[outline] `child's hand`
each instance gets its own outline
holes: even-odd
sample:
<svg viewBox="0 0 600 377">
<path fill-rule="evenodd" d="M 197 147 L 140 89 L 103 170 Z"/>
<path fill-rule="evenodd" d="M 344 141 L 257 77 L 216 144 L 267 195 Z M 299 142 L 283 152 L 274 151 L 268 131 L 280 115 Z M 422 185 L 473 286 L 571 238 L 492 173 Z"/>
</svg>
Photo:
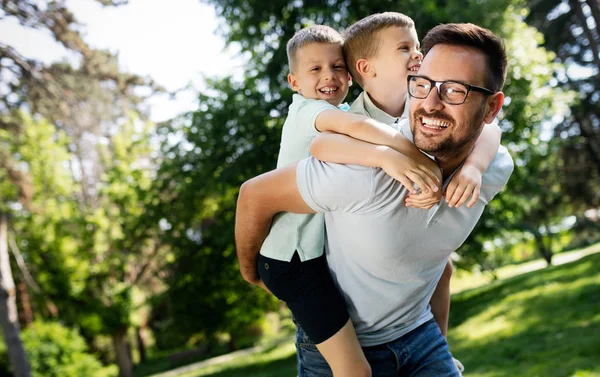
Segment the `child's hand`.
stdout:
<svg viewBox="0 0 600 377">
<path fill-rule="evenodd" d="M 482 173 L 476 168 L 469 165 L 463 165 L 456 173 L 451 180 L 447 187 L 445 197 L 449 207 L 459 207 L 463 204 L 470 198 L 472 199 L 467 204 L 468 208 L 472 207 L 478 200 L 482 183 Z"/>
<path fill-rule="evenodd" d="M 420 208 L 423 209 L 428 210 L 431 208 L 441 200 L 442 196 L 440 191 L 435 192 L 429 191 L 431 192 L 422 192 L 414 195 L 412 194 L 407 196 L 405 200 L 405 205 L 408 207 Z"/>
<path fill-rule="evenodd" d="M 390 148 L 389 152 L 382 161 L 381 168 L 389 175 L 401 183 L 413 194 L 417 194 L 417 188 L 413 185 L 417 184 L 423 193 L 436 192 L 440 191 L 438 187 L 440 180 L 435 173 L 425 166 L 418 163 L 414 160 Z"/>
</svg>

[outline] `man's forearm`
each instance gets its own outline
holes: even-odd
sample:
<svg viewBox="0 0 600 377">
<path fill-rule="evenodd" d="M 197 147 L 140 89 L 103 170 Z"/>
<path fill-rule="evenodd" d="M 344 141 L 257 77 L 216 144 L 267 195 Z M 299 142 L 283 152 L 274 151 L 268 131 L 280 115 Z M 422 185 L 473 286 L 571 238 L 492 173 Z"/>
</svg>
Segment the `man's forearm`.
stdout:
<svg viewBox="0 0 600 377">
<path fill-rule="evenodd" d="M 261 283 L 257 271 L 257 258 L 264 240 L 268 234 L 273 216 L 280 212 L 288 212 L 306 214 L 315 212 L 303 200 L 298 190 L 296 182 L 296 162 L 285 167 L 263 174 L 248 181 L 241 186 L 237 206 L 236 214 L 235 233 L 237 254 L 240 266 L 240 270 L 245 280 L 253 284 Z"/>
<path fill-rule="evenodd" d="M 244 279 L 250 283 L 256 284 L 260 279 L 257 270 L 257 260 L 260 249 L 264 240 L 268 234 L 271 222 L 271 217 L 265 218 L 260 218 L 254 206 L 258 204 L 252 200 L 251 190 L 248 190 L 248 186 L 252 184 L 252 180 L 241 186 L 237 205 L 235 227 L 235 235 L 237 255 L 240 267 L 240 271 Z"/>
</svg>

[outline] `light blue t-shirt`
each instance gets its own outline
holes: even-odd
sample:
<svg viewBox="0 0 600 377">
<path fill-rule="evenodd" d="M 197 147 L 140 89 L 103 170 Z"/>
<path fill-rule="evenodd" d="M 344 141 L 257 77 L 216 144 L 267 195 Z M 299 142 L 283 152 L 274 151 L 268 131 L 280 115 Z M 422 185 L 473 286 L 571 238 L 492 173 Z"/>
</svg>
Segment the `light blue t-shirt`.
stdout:
<svg viewBox="0 0 600 377">
<path fill-rule="evenodd" d="M 324 251 L 324 219 L 323 214 L 304 215 L 305 214 L 280 213 L 274 217 L 269 234 L 265 240 L 260 251 L 262 255 L 270 258 L 289 262 L 297 250 L 301 261 L 311 260 L 322 255 Z M 337 109 L 337 107 L 323 100 L 308 99 L 295 93 L 283 128 L 279 154 L 277 164 L 278 168 L 285 166 L 310 156 L 309 149 L 313 139 L 319 132 L 315 127 L 315 122 L 318 115 L 325 110 Z"/>
</svg>

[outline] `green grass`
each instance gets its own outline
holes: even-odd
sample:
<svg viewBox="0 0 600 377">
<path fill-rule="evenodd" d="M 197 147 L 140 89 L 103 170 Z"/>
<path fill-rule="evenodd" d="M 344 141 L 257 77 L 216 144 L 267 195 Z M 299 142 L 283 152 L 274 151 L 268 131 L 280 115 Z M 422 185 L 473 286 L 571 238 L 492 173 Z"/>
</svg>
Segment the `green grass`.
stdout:
<svg viewBox="0 0 600 377">
<path fill-rule="evenodd" d="M 468 367 L 468 376 L 479 377 L 538 376 L 543 377 L 600 376 L 600 254 L 593 254 L 575 262 L 528 273 L 453 296 L 449 338 L 452 352 Z"/>
<path fill-rule="evenodd" d="M 466 377 L 600 377 L 600 254 L 596 253 L 574 262 L 526 273 L 453 295 L 449 339 L 451 352 L 467 366 Z M 254 355 L 239 358 L 221 365 L 202 368 L 177 377 L 198 377 L 202 376 L 221 377 L 296 377 L 296 363 L 293 344 L 286 343 Z"/>
</svg>

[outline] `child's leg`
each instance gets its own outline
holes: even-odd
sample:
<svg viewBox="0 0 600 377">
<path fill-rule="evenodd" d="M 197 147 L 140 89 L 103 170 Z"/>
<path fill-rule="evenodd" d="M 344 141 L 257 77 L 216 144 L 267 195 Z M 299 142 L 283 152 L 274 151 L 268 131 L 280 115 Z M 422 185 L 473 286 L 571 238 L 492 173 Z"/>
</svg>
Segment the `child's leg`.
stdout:
<svg viewBox="0 0 600 377">
<path fill-rule="evenodd" d="M 439 327 L 444 337 L 448 336 L 447 335 L 449 317 L 450 303 L 450 281 L 453 270 L 452 261 L 449 259 L 446 265 L 430 301 L 431 309 L 435 320 Z"/>
<path fill-rule="evenodd" d="M 334 335 L 323 342 L 316 345 L 319 350 L 328 363 L 335 377 L 353 376 L 357 376 L 371 377 L 371 369 L 359 344 L 355 330 L 350 318 L 345 325 Z"/>
<path fill-rule="evenodd" d="M 345 301 L 336 287 L 330 274 L 325 256 L 301 263 L 297 252 L 290 262 L 278 261 L 259 255 L 258 262 L 258 268 L 261 278 L 268 289 L 272 291 L 274 295 L 285 302 L 293 313 L 295 320 L 314 343 L 329 365 L 335 377 L 371 377 L 371 369 L 363 353 L 347 311 Z"/>
</svg>

